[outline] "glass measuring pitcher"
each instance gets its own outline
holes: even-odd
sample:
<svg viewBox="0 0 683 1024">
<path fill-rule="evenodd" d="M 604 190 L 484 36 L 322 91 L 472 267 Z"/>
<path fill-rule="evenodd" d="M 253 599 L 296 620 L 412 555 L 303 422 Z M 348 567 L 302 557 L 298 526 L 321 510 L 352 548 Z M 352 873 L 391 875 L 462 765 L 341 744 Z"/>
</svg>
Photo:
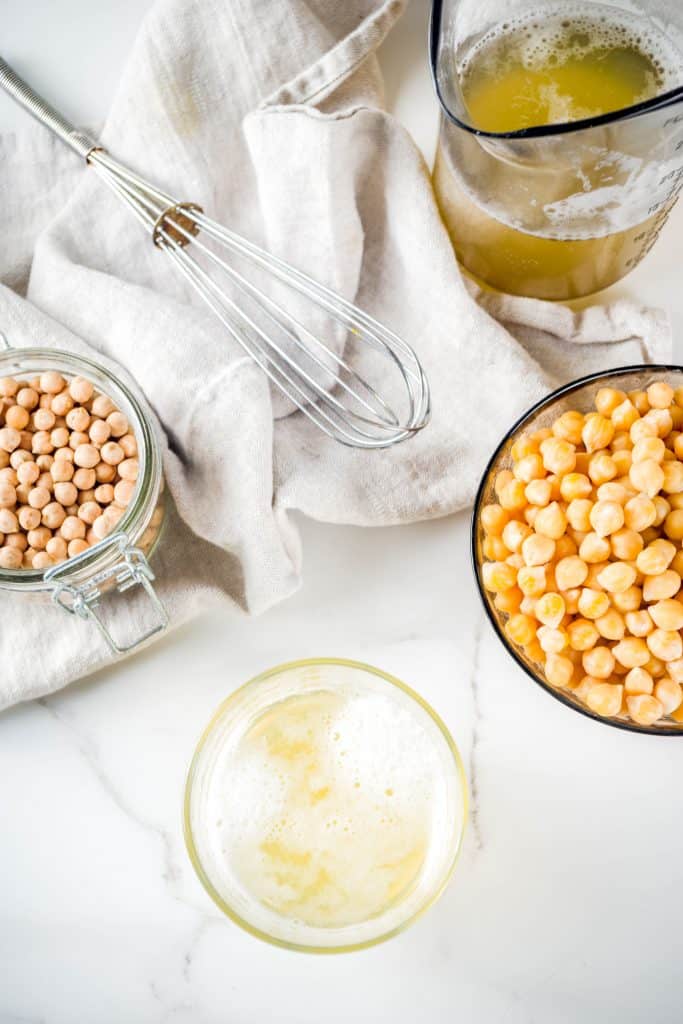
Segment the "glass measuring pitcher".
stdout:
<svg viewBox="0 0 683 1024">
<path fill-rule="evenodd" d="M 430 56 L 435 87 L 442 107 L 440 135 L 434 171 L 434 188 L 460 263 L 478 279 L 501 291 L 550 299 L 569 299 L 593 293 L 617 281 L 639 263 L 653 245 L 683 185 L 683 0 L 604 0 L 600 3 L 547 0 L 433 0 L 430 34 Z"/>
</svg>

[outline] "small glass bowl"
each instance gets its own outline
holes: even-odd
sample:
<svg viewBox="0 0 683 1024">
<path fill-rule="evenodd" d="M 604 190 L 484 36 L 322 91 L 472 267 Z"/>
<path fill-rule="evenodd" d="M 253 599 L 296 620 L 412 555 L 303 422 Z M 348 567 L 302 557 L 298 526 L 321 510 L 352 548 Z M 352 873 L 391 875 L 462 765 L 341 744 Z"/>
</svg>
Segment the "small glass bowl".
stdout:
<svg viewBox="0 0 683 1024">
<path fill-rule="evenodd" d="M 474 572 L 480 596 L 488 618 L 506 650 L 522 669 L 540 686 L 563 704 L 599 722 L 629 731 L 657 735 L 683 735 L 683 724 L 666 717 L 651 726 L 640 725 L 624 715 L 605 717 L 596 714 L 569 691 L 555 688 L 546 679 L 537 663 L 530 660 L 523 649 L 509 640 L 504 631 L 507 615 L 496 608 L 493 602 L 494 597 L 483 585 L 482 566 L 485 560 L 482 549 L 485 534 L 480 521 L 480 509 L 486 504 L 497 501 L 493 483 L 499 470 L 512 468 L 511 448 L 521 434 L 550 426 L 563 413 L 571 409 L 587 412 L 594 410 L 594 398 L 599 388 L 610 387 L 628 392 L 646 389 L 652 382 L 664 379 L 675 388 L 683 386 L 683 365 L 636 365 L 594 374 L 574 381 L 558 389 L 539 401 L 514 424 L 495 450 L 485 470 L 475 499 L 471 529 L 471 552 Z"/>
<path fill-rule="evenodd" d="M 245 683 L 219 706 L 200 739 L 189 770 L 184 799 L 184 832 L 190 859 L 206 891 L 227 916 L 253 935 L 286 949 L 317 953 L 345 952 L 368 947 L 401 932 L 439 898 L 452 874 L 461 846 L 467 811 L 467 788 L 460 754 L 443 722 L 421 697 L 397 679 L 369 665 L 341 659 L 311 659 L 280 665 Z M 249 729 L 264 730 L 264 715 L 290 697 L 345 697 L 379 700 L 385 715 L 373 713 L 379 704 L 366 705 L 367 740 L 391 745 L 396 735 L 383 726 L 389 709 L 402 717 L 408 714 L 427 753 L 434 802 L 426 854 L 405 892 L 374 915 L 344 923 L 316 924 L 281 913 L 247 888 L 234 861 L 240 855 L 226 852 L 228 841 L 242 835 L 237 828 L 228 836 L 219 827 L 224 824 L 218 797 L 235 791 L 235 764 L 226 760 Z M 259 797 L 273 786 L 276 800 L 292 777 L 285 762 L 283 783 L 282 766 L 262 789 L 263 772 L 259 772 L 255 790 Z M 317 847 L 288 856 L 311 858 L 317 873 L 330 866 Z M 259 857 L 265 841 L 248 852 L 247 866 Z M 361 885 L 377 876 L 362 868 L 356 877 Z M 243 756 L 237 770 L 248 777 L 250 767 Z M 360 764 L 369 744 L 360 742 Z M 331 892 L 338 893 L 332 867 Z M 276 829 L 282 810 L 273 813 Z M 292 742 L 286 733 L 282 743 Z M 247 822 L 252 815 L 245 809 Z"/>
</svg>

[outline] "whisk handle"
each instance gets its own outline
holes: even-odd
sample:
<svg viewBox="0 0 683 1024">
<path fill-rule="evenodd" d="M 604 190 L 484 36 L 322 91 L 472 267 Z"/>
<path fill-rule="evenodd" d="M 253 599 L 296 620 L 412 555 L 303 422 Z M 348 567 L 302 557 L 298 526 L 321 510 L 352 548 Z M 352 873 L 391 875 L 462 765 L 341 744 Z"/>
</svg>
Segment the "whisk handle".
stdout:
<svg viewBox="0 0 683 1024">
<path fill-rule="evenodd" d="M 90 152 L 99 145 L 96 141 L 79 131 L 38 94 L 0 57 L 0 85 L 15 101 L 68 145 L 80 156 L 87 159 Z"/>
</svg>

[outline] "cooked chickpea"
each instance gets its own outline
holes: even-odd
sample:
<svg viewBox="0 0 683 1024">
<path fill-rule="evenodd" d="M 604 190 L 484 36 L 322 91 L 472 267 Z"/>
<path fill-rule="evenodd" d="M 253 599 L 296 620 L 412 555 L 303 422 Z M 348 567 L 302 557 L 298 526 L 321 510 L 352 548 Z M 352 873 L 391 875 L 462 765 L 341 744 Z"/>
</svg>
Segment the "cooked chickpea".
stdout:
<svg viewBox="0 0 683 1024">
<path fill-rule="evenodd" d="M 546 570 L 544 565 L 537 566 L 525 566 L 519 569 L 517 575 L 517 582 L 520 589 L 525 596 L 530 597 L 536 597 L 543 593 L 546 589 Z"/>
<path fill-rule="evenodd" d="M 526 456 L 515 463 L 513 474 L 516 479 L 529 483 L 533 480 L 544 478 L 546 474 L 541 456 L 535 452 Z M 108 421 L 105 425 L 110 432 Z"/>
<path fill-rule="evenodd" d="M 619 640 L 624 637 L 626 629 L 624 618 L 619 612 L 614 609 L 609 609 L 604 615 L 595 620 L 595 626 L 602 637 L 609 640 Z"/>
<path fill-rule="evenodd" d="M 557 562 L 555 569 L 556 583 L 560 590 L 564 591 L 579 587 L 583 584 L 588 574 L 588 566 L 583 559 L 578 556 L 568 556 Z"/>
<path fill-rule="evenodd" d="M 623 697 L 623 687 L 618 684 L 612 684 L 604 682 L 594 682 L 588 690 L 586 697 L 586 705 L 597 714 L 604 717 L 613 717 L 619 714 Z"/>
<path fill-rule="evenodd" d="M 664 714 L 670 714 L 678 708 L 683 700 L 683 690 L 679 683 L 668 676 L 664 676 L 656 682 L 654 689 L 654 696 L 662 705 Z"/>
<path fill-rule="evenodd" d="M 541 566 L 550 562 L 554 555 L 555 551 L 555 542 L 550 538 L 542 535 L 532 534 L 522 543 L 522 555 L 527 566 Z"/>
<path fill-rule="evenodd" d="M 582 431 L 582 440 L 587 452 L 591 453 L 607 447 L 612 440 L 615 432 L 615 427 L 612 421 L 598 413 L 590 413 L 585 418 L 584 425 Z"/>
<path fill-rule="evenodd" d="M 520 551 L 523 541 L 532 534 L 531 527 L 517 520 L 510 520 L 505 526 L 503 530 L 502 537 L 503 542 L 511 552 L 516 552 Z M 112 496 L 109 500 L 113 499 L 116 490 L 109 485 L 101 485 L 112 489 Z M 130 481 L 120 481 L 117 486 L 124 484 L 131 487 Z"/>
<path fill-rule="evenodd" d="M 611 549 L 609 539 L 600 536 L 596 533 L 591 532 L 586 535 L 579 546 L 579 556 L 584 562 L 591 563 L 600 563 L 605 561 L 609 556 Z"/>
<path fill-rule="evenodd" d="M 481 510 L 480 517 L 482 525 L 486 533 L 490 535 L 497 536 L 501 535 L 505 526 L 510 518 L 508 512 L 495 502 L 484 506 Z"/>
<path fill-rule="evenodd" d="M 537 625 L 535 619 L 531 616 L 519 613 L 510 616 L 506 624 L 506 633 L 511 640 L 516 644 L 524 647 L 531 643 L 536 634 Z"/>
<path fill-rule="evenodd" d="M 643 583 L 643 598 L 648 604 L 652 602 L 674 597 L 678 592 L 681 586 L 681 577 L 674 570 L 669 569 L 657 575 L 651 576 L 646 576 Z"/>
<path fill-rule="evenodd" d="M 539 535 L 547 537 L 554 540 L 558 540 L 564 533 L 567 527 L 567 519 L 558 502 L 554 501 L 550 505 L 539 509 L 534 521 L 534 531 Z"/>
<path fill-rule="evenodd" d="M 611 651 L 607 646 L 597 645 L 583 653 L 582 660 L 582 665 L 586 674 L 598 679 L 608 679 L 612 674 L 614 669 L 615 661 Z"/>
<path fill-rule="evenodd" d="M 569 640 L 570 647 L 575 651 L 582 652 L 590 649 L 595 646 L 600 636 L 599 632 L 594 622 L 584 618 L 577 618 L 567 625 L 567 633 Z"/>
<path fill-rule="evenodd" d="M 517 573 L 514 567 L 502 562 L 489 562 L 484 564 L 483 569 L 483 578 L 485 587 L 489 590 L 497 593 L 508 589 L 514 586 L 517 581 Z"/>
<path fill-rule="evenodd" d="M 678 631 L 657 628 L 646 637 L 646 643 L 653 656 L 664 662 L 676 660 L 683 656 L 683 641 Z"/>
<path fill-rule="evenodd" d="M 674 459 L 666 461 L 662 464 L 662 470 L 664 477 L 662 485 L 662 490 L 666 493 L 672 495 L 683 493 L 683 462 Z"/>
<path fill-rule="evenodd" d="M 624 510 L 622 506 L 616 502 L 612 501 L 604 501 L 598 500 L 593 506 L 590 513 L 590 523 L 597 536 L 604 538 L 622 528 L 624 524 Z"/>
<path fill-rule="evenodd" d="M 646 726 L 652 725 L 663 715 L 664 711 L 662 705 L 655 697 L 645 694 L 637 694 L 626 697 L 626 703 L 630 716 L 634 722 Z"/>
<path fill-rule="evenodd" d="M 544 672 L 546 678 L 551 685 L 558 687 L 565 688 L 569 686 L 572 680 L 574 673 L 574 665 L 570 658 L 566 657 L 554 652 L 549 652 L 545 661 Z"/>
<path fill-rule="evenodd" d="M 565 613 L 565 602 L 561 595 L 555 592 L 549 591 L 541 596 L 538 600 L 535 607 L 535 614 L 537 619 L 543 624 L 552 628 L 557 628 L 563 620 Z"/>
<path fill-rule="evenodd" d="M 576 464 L 576 455 L 575 446 L 568 441 L 552 436 L 544 440 L 539 447 L 545 469 L 549 472 L 555 474 L 565 474 L 573 471 Z"/>
<path fill-rule="evenodd" d="M 653 622 L 648 610 L 645 609 L 641 610 L 627 611 L 625 615 L 625 625 L 631 635 L 638 637 L 645 637 L 654 629 Z"/>
<path fill-rule="evenodd" d="M 650 659 L 650 651 L 645 640 L 637 637 L 626 637 L 614 645 L 612 649 L 613 656 L 620 664 L 629 669 L 646 665 Z"/>
<path fill-rule="evenodd" d="M 591 619 L 595 619 L 599 618 L 605 614 L 609 607 L 609 599 L 606 593 L 588 587 L 584 587 L 581 592 L 578 603 L 579 612 L 584 618 Z"/>
</svg>

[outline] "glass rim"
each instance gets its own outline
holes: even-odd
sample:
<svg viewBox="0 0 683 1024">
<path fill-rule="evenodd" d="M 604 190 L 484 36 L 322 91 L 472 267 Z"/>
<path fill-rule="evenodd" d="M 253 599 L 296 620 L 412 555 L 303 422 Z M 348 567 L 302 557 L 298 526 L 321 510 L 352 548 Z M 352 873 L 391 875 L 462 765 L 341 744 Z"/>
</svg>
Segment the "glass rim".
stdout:
<svg viewBox="0 0 683 1024">
<path fill-rule="evenodd" d="M 639 725 L 629 720 L 600 716 L 585 705 L 577 703 L 569 698 L 562 690 L 555 688 L 538 674 L 534 673 L 510 642 L 502 628 L 500 618 L 494 614 L 484 586 L 481 568 L 483 563 L 479 559 L 477 548 L 477 539 L 481 505 L 491 472 L 506 444 L 517 432 L 538 414 L 558 399 L 571 394 L 585 386 L 603 380 L 615 381 L 624 376 L 635 373 L 653 374 L 671 372 L 683 373 L 683 364 L 635 364 L 604 371 L 599 371 L 566 383 L 539 400 L 519 417 L 498 443 L 483 472 L 477 489 L 470 521 L 470 559 L 479 597 L 487 617 L 502 645 L 525 674 L 551 696 L 567 707 L 599 723 L 633 733 L 660 736 L 683 736 L 683 729 L 664 725 L 659 727 Z"/>
<path fill-rule="evenodd" d="M 324 955 L 357 951 L 374 946 L 401 933 L 425 913 L 441 896 L 451 879 L 461 852 L 468 818 L 469 798 L 465 770 L 460 752 L 448 728 L 438 714 L 420 694 L 394 676 L 376 667 L 360 661 L 335 657 L 313 657 L 285 662 L 265 670 L 239 686 L 218 705 L 201 734 L 194 751 L 186 777 L 183 802 L 183 834 L 188 855 L 199 880 L 210 898 L 226 916 L 246 932 L 268 943 L 291 951 Z M 191 821 L 191 809 L 193 786 L 198 765 L 206 743 L 226 710 L 241 699 L 246 693 L 268 679 L 288 671 L 302 667 L 331 665 L 354 668 L 378 677 L 401 691 L 419 705 L 435 723 L 445 741 L 454 763 L 462 804 L 462 823 L 450 862 L 438 886 L 418 909 L 398 925 L 376 936 L 358 942 L 327 946 L 289 941 L 273 935 L 247 921 L 220 895 L 204 870 L 195 844 Z"/>
<path fill-rule="evenodd" d="M 87 356 L 64 349 L 39 346 L 10 345 L 0 349 L 0 376 L 6 360 L 44 360 L 45 369 L 55 368 L 68 373 L 69 364 L 77 375 L 82 369 L 85 375 L 106 394 L 106 389 L 99 384 L 98 378 L 103 378 L 115 391 L 119 391 L 135 416 L 135 422 L 131 423 L 138 446 L 139 473 L 132 499 L 117 527 L 117 532 L 129 533 L 132 544 L 143 531 L 159 497 L 161 485 L 161 461 L 153 431 L 141 397 L 132 386 L 122 380 L 115 371 Z M 30 592 L 37 592 L 51 589 L 44 579 L 46 570 L 22 569 L 0 569 L 0 589 Z M 66 579 L 84 580 L 93 572 L 118 557 L 117 551 L 95 552 L 87 559 L 82 557 L 76 569 L 69 570 L 69 557 L 59 564 Z"/>
<path fill-rule="evenodd" d="M 607 125 L 634 118 L 661 109 L 667 109 L 683 102 L 683 84 L 647 100 L 596 116 L 546 125 L 535 125 L 509 131 L 497 132 L 481 128 L 459 117 L 452 111 L 443 94 L 438 74 L 439 53 L 443 0 L 432 0 L 429 28 L 429 57 L 432 82 L 441 110 L 452 124 L 476 136 L 493 139 L 537 139 L 561 135 Z"/>
</svg>

